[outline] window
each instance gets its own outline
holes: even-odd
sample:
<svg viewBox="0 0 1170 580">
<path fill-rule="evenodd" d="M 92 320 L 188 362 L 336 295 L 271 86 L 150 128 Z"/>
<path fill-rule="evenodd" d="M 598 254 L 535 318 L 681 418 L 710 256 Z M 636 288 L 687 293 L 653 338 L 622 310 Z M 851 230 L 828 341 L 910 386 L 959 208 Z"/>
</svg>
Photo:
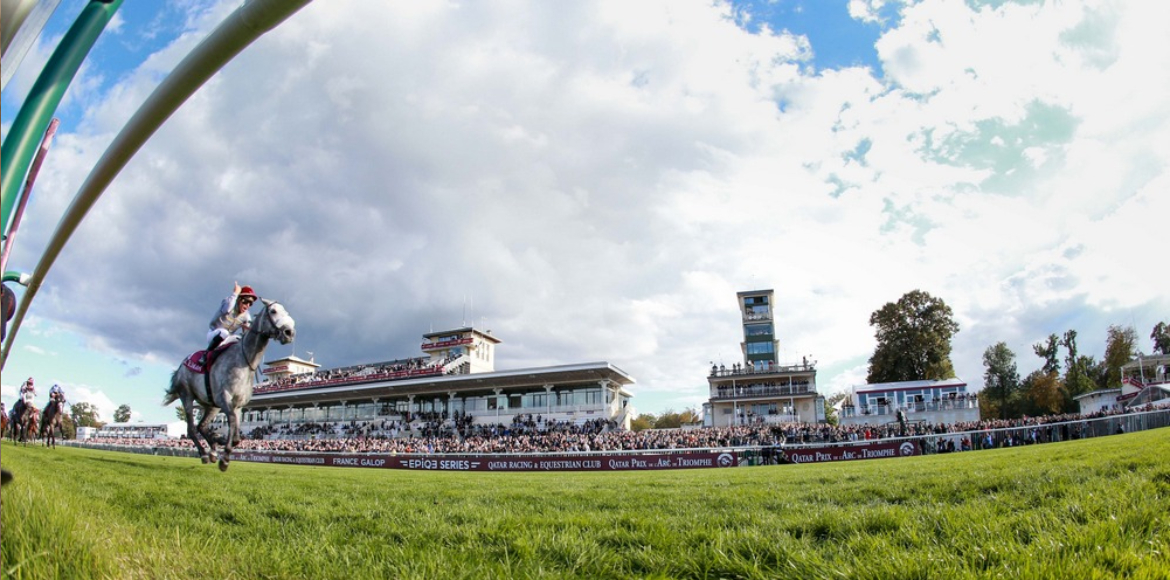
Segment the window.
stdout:
<svg viewBox="0 0 1170 580">
<path fill-rule="evenodd" d="M 544 392 L 532 393 L 524 395 L 524 401 L 523 406 L 527 408 L 534 408 L 536 409 L 547 408 L 549 400 L 548 394 Z"/>
<path fill-rule="evenodd" d="M 773 342 L 769 341 L 765 342 L 750 342 L 746 344 L 747 352 L 749 355 L 758 354 L 770 354 L 774 352 L 774 347 Z"/>
<path fill-rule="evenodd" d="M 753 324 L 745 326 L 745 335 L 749 337 L 758 336 L 771 336 L 773 333 L 773 326 L 770 324 Z"/>
</svg>

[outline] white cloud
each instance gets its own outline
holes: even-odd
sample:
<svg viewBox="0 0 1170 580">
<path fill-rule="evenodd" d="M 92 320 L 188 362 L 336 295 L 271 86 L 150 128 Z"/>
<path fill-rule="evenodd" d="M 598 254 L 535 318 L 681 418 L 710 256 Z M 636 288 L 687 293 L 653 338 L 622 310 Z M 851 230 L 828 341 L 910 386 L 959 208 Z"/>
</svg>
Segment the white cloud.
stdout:
<svg viewBox="0 0 1170 580">
<path fill-rule="evenodd" d="M 235 279 L 285 303 L 298 321 L 298 348 L 328 366 L 414 355 L 422 332 L 483 320 L 505 341 L 499 350 L 502 368 L 608 359 L 637 377 L 638 409 L 684 408 L 703 397 L 708 361 L 739 357 L 734 291 L 775 287 L 781 350 L 790 362 L 810 354 L 822 365 L 821 390 L 839 390 L 861 381 L 874 344 L 868 314 L 916 287 L 945 299 L 963 324 L 953 355 L 962 378 L 978 385 L 983 348 L 1008 339 L 1027 369 L 1031 341 L 1078 323 L 1086 353 L 1136 310 L 1139 336 L 1170 309 L 1157 285 L 1129 283 L 1144 253 L 1161 247 L 1157 217 L 1166 215 L 1168 40 L 1157 27 L 1164 3 L 1114 2 L 1019 3 L 887 2 L 850 2 L 855 18 L 887 19 L 878 45 L 884 76 L 859 68 L 809 72 L 804 37 L 743 31 L 724 5 L 696 2 L 498 5 L 484 4 L 317 2 L 253 45 L 181 108 L 117 179 L 62 255 L 35 307 L 38 316 L 76 330 L 101 348 L 169 361 L 201 345 L 206 319 Z M 186 33 L 112 86 L 99 86 L 85 125 L 59 136 L 19 252 L 35 253 L 92 165 L 119 126 L 229 3 L 192 16 Z"/>
</svg>

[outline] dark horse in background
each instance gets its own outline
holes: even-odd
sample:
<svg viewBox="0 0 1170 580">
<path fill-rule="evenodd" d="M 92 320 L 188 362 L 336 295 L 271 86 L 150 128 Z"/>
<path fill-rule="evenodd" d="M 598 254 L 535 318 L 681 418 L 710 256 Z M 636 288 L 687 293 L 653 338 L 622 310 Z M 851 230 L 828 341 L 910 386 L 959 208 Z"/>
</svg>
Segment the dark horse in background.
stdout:
<svg viewBox="0 0 1170 580">
<path fill-rule="evenodd" d="M 37 437 L 40 415 L 40 411 L 35 405 L 24 405 L 19 416 L 13 417 L 12 422 L 12 437 L 15 442 L 27 444 Z"/>
<path fill-rule="evenodd" d="M 63 422 L 64 400 L 58 396 L 54 395 L 44 409 L 41 416 L 40 437 L 48 447 L 55 447 L 57 437 L 63 433 Z"/>
<path fill-rule="evenodd" d="M 223 445 L 223 455 L 217 460 L 220 471 L 227 471 L 233 449 L 241 440 L 240 429 L 241 411 L 251 400 L 256 372 L 270 340 L 275 339 L 286 345 L 295 338 L 295 322 L 282 305 L 272 300 L 262 299 L 263 308 L 260 314 L 240 340 L 222 348 L 217 357 L 209 351 L 210 369 L 202 369 L 202 352 L 197 352 L 183 361 L 172 375 L 171 382 L 162 403 L 167 406 L 177 400 L 182 402 L 189 437 L 196 448 L 204 464 L 216 461 L 216 439 L 208 429 L 217 412 L 222 411 L 228 420 L 228 433 Z M 196 426 L 194 408 L 197 404 L 202 410 L 201 418 Z"/>
</svg>

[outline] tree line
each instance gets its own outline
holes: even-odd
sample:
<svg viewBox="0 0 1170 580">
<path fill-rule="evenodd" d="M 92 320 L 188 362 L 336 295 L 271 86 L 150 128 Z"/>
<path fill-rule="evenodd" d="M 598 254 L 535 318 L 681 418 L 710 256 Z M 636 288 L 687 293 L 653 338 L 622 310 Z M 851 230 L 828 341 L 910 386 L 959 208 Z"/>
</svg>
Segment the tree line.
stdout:
<svg viewBox="0 0 1170 580">
<path fill-rule="evenodd" d="M 1094 391 L 1121 388 L 1122 367 L 1140 354 L 1136 329 L 1132 326 L 1110 325 L 1107 330 L 1105 352 L 1101 361 L 1078 350 L 1076 330 L 1067 330 L 1063 335 L 1051 334 L 1047 339 L 1032 346 L 1033 353 L 1041 359 L 1041 366 L 1021 379 L 1017 369 L 1015 354 L 1003 341 L 988 347 L 983 354 L 984 372 L 984 388 L 980 395 L 980 407 L 984 417 L 1012 418 L 1048 414 L 1075 412 L 1079 410 L 1075 398 Z M 1158 322 L 1150 333 L 1153 355 L 1170 355 L 1170 323 Z"/>
<path fill-rule="evenodd" d="M 1139 353 L 1137 331 L 1131 326 L 1111 325 L 1107 330 L 1105 354 L 1100 361 L 1078 349 L 1077 330 L 1067 330 L 1062 335 L 1052 334 L 1031 348 L 1040 359 L 1040 367 L 1021 379 L 1016 363 L 1016 354 L 1002 341 L 988 347 L 983 354 L 985 388 L 979 393 L 981 414 L 985 418 L 1007 418 L 1078 412 L 1076 397 L 1097 390 L 1121 388 L 1121 367 L 1135 359 Z M 955 377 L 950 355 L 952 338 L 960 330 L 951 309 L 944 301 L 920 290 L 914 290 L 902 296 L 897 302 L 887 303 L 870 316 L 870 325 L 874 327 L 877 344 L 869 363 L 867 380 L 869 384 L 917 380 L 942 380 Z M 1170 324 L 1158 321 L 1150 334 L 1153 354 L 1170 354 Z"/>
</svg>

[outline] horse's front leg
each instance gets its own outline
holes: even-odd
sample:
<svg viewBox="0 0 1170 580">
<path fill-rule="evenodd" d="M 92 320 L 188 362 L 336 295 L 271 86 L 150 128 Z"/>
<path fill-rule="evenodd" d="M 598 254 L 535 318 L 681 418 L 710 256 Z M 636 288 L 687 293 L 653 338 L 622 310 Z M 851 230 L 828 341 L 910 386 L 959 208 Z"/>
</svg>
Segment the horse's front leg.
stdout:
<svg viewBox="0 0 1170 580">
<path fill-rule="evenodd" d="M 239 443 L 240 439 L 239 433 L 240 409 L 233 409 L 229 411 L 225 410 L 225 414 L 228 421 L 228 432 L 224 448 L 224 452 L 219 462 L 219 470 L 226 471 L 230 462 L 230 457 L 235 445 Z"/>
</svg>

